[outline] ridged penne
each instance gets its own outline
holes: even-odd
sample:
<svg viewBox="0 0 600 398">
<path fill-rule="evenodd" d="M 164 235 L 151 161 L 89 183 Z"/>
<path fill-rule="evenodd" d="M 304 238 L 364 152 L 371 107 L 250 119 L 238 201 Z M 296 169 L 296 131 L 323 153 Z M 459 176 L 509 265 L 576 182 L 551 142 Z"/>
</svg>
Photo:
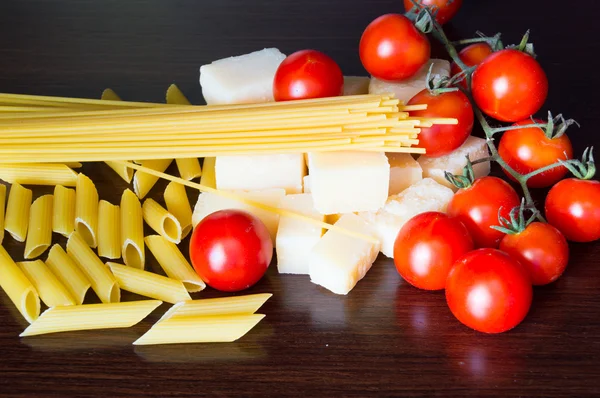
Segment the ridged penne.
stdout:
<svg viewBox="0 0 600 398">
<path fill-rule="evenodd" d="M 198 158 L 179 158 L 181 159 L 176 159 L 176 163 L 181 177 L 182 178 L 189 181 L 202 176 L 202 170 Z"/>
<path fill-rule="evenodd" d="M 99 198 L 97 190 L 91 179 L 81 173 L 77 177 L 76 196 L 76 208 L 75 229 L 89 246 L 93 248 L 97 248 L 98 213 Z"/>
<path fill-rule="evenodd" d="M 28 185 L 54 185 L 75 186 L 77 181 L 77 175 L 79 174 L 64 164 L 54 163 L 18 163 L 16 164 L 0 164 L 0 179 L 10 183 L 18 183 Z"/>
<path fill-rule="evenodd" d="M 40 302 L 38 294 L 32 283 L 16 264 L 3 247 L 0 244 L 0 286 L 6 293 L 16 307 L 26 320 L 30 323 L 37 319 L 40 313 Z"/>
<path fill-rule="evenodd" d="M 177 218 L 181 227 L 182 233 L 181 239 L 184 239 L 192 230 L 192 209 L 184 186 L 175 182 L 170 182 L 167 186 L 164 193 L 164 198 L 168 211 Z"/>
<path fill-rule="evenodd" d="M 160 321 L 177 317 L 190 317 L 209 316 L 228 315 L 253 314 L 273 295 L 269 293 L 256 294 L 219 298 L 194 300 L 177 303 L 170 308 L 161 318 Z"/>
<path fill-rule="evenodd" d="M 120 290 L 115 278 L 107 267 L 103 263 L 86 243 L 78 232 L 73 232 L 69 238 L 67 244 L 67 252 L 69 255 L 84 273 L 91 284 L 92 288 L 103 303 L 112 303 L 120 301 Z"/>
<path fill-rule="evenodd" d="M 121 258 L 121 237 L 120 208 L 106 201 L 102 200 L 99 203 L 99 214 L 98 237 L 98 256 L 110 259 L 116 259 Z"/>
<path fill-rule="evenodd" d="M 106 164 L 120 176 L 123 180 L 129 184 L 133 180 L 134 170 L 116 162 L 106 161 L 105 164 Z M 109 88 L 108 88 L 103 91 L 101 98 L 102 100 L 117 101 L 123 101 L 116 92 Z"/>
<path fill-rule="evenodd" d="M 139 200 L 135 194 L 127 188 L 122 195 L 120 204 L 121 218 L 121 228 L 122 256 L 126 265 L 140 269 L 144 269 L 145 261 L 144 235 L 143 232 L 143 217 L 142 208 Z"/>
<path fill-rule="evenodd" d="M 60 332 L 83 330 L 122 328 L 130 327 L 138 323 L 163 303 L 157 300 L 143 300 L 141 301 L 134 301 L 104 304 L 90 304 L 73 306 L 55 307 L 47 310 L 19 336 L 21 337 Z"/>
<path fill-rule="evenodd" d="M 156 232 L 171 242 L 178 244 L 182 238 L 182 228 L 177 218 L 152 199 L 146 199 L 142 207 L 143 217 L 146 223 Z"/>
<path fill-rule="evenodd" d="M 139 198 L 142 199 L 146 196 L 151 189 L 156 183 L 158 181 L 159 177 L 142 172 L 138 172 L 134 174 L 133 183 L 134 191 Z M 138 163 L 143 166 L 160 172 L 164 172 L 169 166 L 172 162 L 172 159 L 160 159 L 158 160 L 144 160 Z"/>
<path fill-rule="evenodd" d="M 49 248 L 52 242 L 52 229 L 53 207 L 53 195 L 45 195 L 36 199 L 31 206 L 29 219 L 28 234 L 26 240 L 24 258 L 29 259 L 37 258 Z"/>
<path fill-rule="evenodd" d="M 72 169 L 82 168 L 82 163 L 80 162 L 65 162 L 61 164 L 63 164 Z"/>
<path fill-rule="evenodd" d="M 151 252 L 163 269 L 167 275 L 171 278 L 182 281 L 188 292 L 197 292 L 203 290 L 206 286 L 204 282 L 193 269 L 176 245 L 159 235 L 152 235 L 145 238 L 145 242 Z"/>
<path fill-rule="evenodd" d="M 192 299 L 181 281 L 170 278 L 147 271 L 137 269 L 116 263 L 109 262 L 105 265 L 109 267 L 116 279 L 121 289 L 128 291 L 147 297 L 160 300 L 165 302 L 176 303 Z"/>
<path fill-rule="evenodd" d="M 5 217 L 6 195 L 6 185 L 0 184 L 0 245 L 2 244 L 4 236 Z"/>
<path fill-rule="evenodd" d="M 207 157 L 203 159 L 202 170 L 202 174 L 200 182 L 201 185 L 207 186 L 212 188 L 216 188 L 216 175 L 215 173 L 216 157 Z"/>
<path fill-rule="evenodd" d="M 16 183 L 11 185 L 5 216 L 5 230 L 10 233 L 13 239 L 23 243 L 26 239 L 29 223 L 30 208 L 32 203 L 32 191 L 23 187 L 20 184 Z"/>
<path fill-rule="evenodd" d="M 75 305 L 75 301 L 66 288 L 46 265 L 43 261 L 39 260 L 16 263 L 31 282 L 37 291 L 42 302 L 49 307 L 64 306 Z"/>
<path fill-rule="evenodd" d="M 101 96 L 102 101 L 103 100 L 114 101 L 122 101 L 122 99 L 118 95 L 116 92 L 109 88 L 108 88 L 104 90 Z"/>
<path fill-rule="evenodd" d="M 67 188 L 58 184 L 54 190 L 54 195 L 53 218 L 52 224 L 53 231 L 67 237 L 75 230 L 76 197 L 76 193 L 74 189 Z"/>
<path fill-rule="evenodd" d="M 90 289 L 91 284 L 87 277 L 74 261 L 63 249 L 60 245 L 56 244 L 50 249 L 46 263 L 48 267 L 67 289 L 77 305 L 81 305 L 84 301 L 86 293 Z"/>
</svg>

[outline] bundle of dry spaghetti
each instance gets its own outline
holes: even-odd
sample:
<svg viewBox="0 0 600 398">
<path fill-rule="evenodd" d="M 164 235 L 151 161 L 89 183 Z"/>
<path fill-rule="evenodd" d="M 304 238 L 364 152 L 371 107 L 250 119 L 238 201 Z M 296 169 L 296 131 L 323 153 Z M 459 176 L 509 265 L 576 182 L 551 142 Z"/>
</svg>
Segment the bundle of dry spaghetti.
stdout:
<svg viewBox="0 0 600 398">
<path fill-rule="evenodd" d="M 270 103 L 216 106 L 175 105 L 9 94 L 0 94 L 0 163 L 79 162 L 138 159 L 173 159 L 222 155 L 347 150 L 424 153 L 423 149 L 417 147 L 420 127 L 429 127 L 435 124 L 456 124 L 456 119 L 435 118 L 425 119 L 410 117 L 407 111 L 425 109 L 423 105 L 405 106 L 391 95 L 361 95 Z"/>
</svg>

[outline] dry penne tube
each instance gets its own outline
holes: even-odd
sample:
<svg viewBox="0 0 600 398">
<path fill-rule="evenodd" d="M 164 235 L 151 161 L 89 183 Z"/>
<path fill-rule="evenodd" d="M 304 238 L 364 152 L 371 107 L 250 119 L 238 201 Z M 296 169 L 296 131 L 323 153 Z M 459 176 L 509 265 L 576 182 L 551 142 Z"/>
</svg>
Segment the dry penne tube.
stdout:
<svg viewBox="0 0 600 398">
<path fill-rule="evenodd" d="M 65 162 L 61 164 L 63 164 L 72 169 L 82 168 L 82 163 L 80 162 Z"/>
<path fill-rule="evenodd" d="M 5 217 L 6 195 L 6 185 L 0 184 L 0 245 L 2 244 L 4 236 Z"/>
<path fill-rule="evenodd" d="M 98 237 L 98 256 L 110 259 L 116 259 L 121 258 L 121 237 L 120 208 L 106 201 L 102 200 L 99 203 L 99 214 Z"/>
<path fill-rule="evenodd" d="M 64 164 L 54 163 L 41 163 L 35 164 L 19 163 L 17 164 L 0 164 L 0 179 L 10 183 L 17 183 L 29 185 L 54 185 L 75 186 L 77 181 L 77 175 L 79 174 Z"/>
<path fill-rule="evenodd" d="M 174 215 L 170 213 L 159 204 L 152 199 L 146 199 L 142 207 L 143 217 L 146 223 L 156 232 L 170 241 L 177 244 L 181 242 L 182 236 L 182 229 L 178 219 Z"/>
<path fill-rule="evenodd" d="M 23 187 L 17 183 L 11 184 L 11 186 L 6 209 L 4 229 L 17 241 L 24 242 L 26 239 L 29 223 L 30 208 L 32 203 L 32 191 Z"/>
<path fill-rule="evenodd" d="M 154 324 L 150 330 L 132 344 L 136 345 L 174 344 L 183 343 L 199 343 L 222 342 L 231 342 L 239 339 L 247 333 L 264 318 L 264 314 L 246 314 L 242 315 L 205 316 L 199 317 L 180 317 L 163 320 Z"/>
<path fill-rule="evenodd" d="M 75 230 L 76 199 L 76 193 L 74 189 L 67 188 L 58 184 L 54 190 L 54 200 L 52 225 L 53 231 L 67 237 Z"/>
<path fill-rule="evenodd" d="M 159 178 L 153 175 L 150 175 L 146 173 L 136 173 L 133 179 L 133 183 L 134 191 L 139 198 L 142 199 L 146 196 L 154 185 L 155 185 Z M 158 159 L 156 160 L 144 160 L 139 163 L 143 166 L 160 172 L 164 172 L 169 166 L 172 162 L 172 159 Z"/>
<path fill-rule="evenodd" d="M 170 182 L 167 186 L 164 192 L 164 198 L 168 211 L 177 218 L 181 227 L 181 239 L 184 239 L 192 230 L 192 218 L 193 212 L 184 186 L 175 182 Z"/>
<path fill-rule="evenodd" d="M 147 271 L 137 269 L 112 262 L 105 263 L 110 269 L 115 277 L 121 289 L 135 293 L 146 297 L 155 299 L 170 303 L 176 303 L 192 299 L 181 281 L 170 278 Z"/>
<path fill-rule="evenodd" d="M 39 260 L 16 263 L 31 282 L 37 291 L 42 302 L 49 307 L 76 305 L 75 301 L 66 288 L 47 266 L 43 261 Z"/>
<path fill-rule="evenodd" d="M 47 310 L 32 324 L 20 334 L 20 337 L 62 332 L 73 331 L 101 329 L 124 328 L 130 327 L 138 323 L 146 317 L 163 303 L 158 300 L 142 300 L 140 301 L 134 301 L 115 303 L 91 304 L 72 306 L 54 307 Z"/>
<path fill-rule="evenodd" d="M 272 295 L 271 293 L 264 293 L 260 294 L 254 294 L 241 296 L 207 299 L 203 299 L 181 302 L 174 305 L 161 317 L 160 321 L 177 317 L 191 317 L 206 316 L 251 314 L 255 313 Z"/>
<path fill-rule="evenodd" d="M 87 277 L 74 261 L 63 249 L 60 245 L 56 244 L 50 249 L 46 263 L 48 267 L 67 289 L 77 305 L 81 305 L 84 301 L 86 293 L 90 289 L 91 284 Z"/>
<path fill-rule="evenodd" d="M 97 248 L 98 213 L 99 198 L 97 190 L 91 179 L 81 173 L 77 176 L 76 195 L 76 206 L 75 229 L 89 246 L 93 248 Z"/>
<path fill-rule="evenodd" d="M 145 238 L 145 243 L 167 275 L 171 278 L 182 281 L 188 292 L 197 292 L 202 290 L 206 287 L 205 283 L 193 269 L 176 245 L 160 235 L 152 235 Z"/>
<path fill-rule="evenodd" d="M 203 161 L 203 173 L 201 177 L 200 183 L 205 186 L 211 187 L 212 188 L 216 188 L 216 174 L 215 169 L 216 161 L 216 157 L 206 157 Z"/>
<path fill-rule="evenodd" d="M 120 301 L 120 290 L 115 278 L 107 267 L 103 263 L 86 243 L 78 232 L 73 232 L 69 238 L 67 244 L 67 252 L 82 271 L 90 282 L 92 288 L 103 303 L 112 303 Z"/>
<path fill-rule="evenodd" d="M 106 88 L 101 95 L 101 100 L 112 101 L 123 101 L 120 97 L 116 92 L 109 88 Z"/>
<path fill-rule="evenodd" d="M 40 313 L 40 300 L 37 291 L 31 282 L 16 264 L 6 251 L 0 244 L 0 286 L 6 293 L 15 306 L 27 321 L 30 323 L 37 319 Z"/>
<path fill-rule="evenodd" d="M 30 211 L 28 232 L 26 240 L 24 258 L 29 259 L 37 258 L 49 248 L 52 242 L 52 229 L 53 207 L 53 195 L 45 195 L 36 199 L 31 206 Z"/>
<path fill-rule="evenodd" d="M 120 205 L 121 217 L 120 216 L 121 228 L 122 256 L 126 265 L 140 269 L 144 269 L 145 263 L 145 254 L 143 229 L 144 225 L 142 208 L 138 198 L 131 190 L 127 189 L 122 194 Z"/>
</svg>

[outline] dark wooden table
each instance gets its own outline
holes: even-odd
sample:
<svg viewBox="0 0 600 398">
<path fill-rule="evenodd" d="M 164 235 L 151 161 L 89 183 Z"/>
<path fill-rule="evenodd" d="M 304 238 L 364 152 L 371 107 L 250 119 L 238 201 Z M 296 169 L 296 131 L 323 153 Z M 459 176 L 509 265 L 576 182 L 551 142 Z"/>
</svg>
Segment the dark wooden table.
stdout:
<svg viewBox="0 0 600 398">
<path fill-rule="evenodd" d="M 511 332 L 494 336 L 477 333 L 459 324 L 448 311 L 443 294 L 418 291 L 403 282 L 388 259 L 379 259 L 367 276 L 347 297 L 336 296 L 314 285 L 304 276 L 279 276 L 274 268 L 249 292 L 272 292 L 275 296 L 260 310 L 268 316 L 251 333 L 236 343 L 134 348 L 131 343 L 160 316 L 159 312 L 132 329 L 59 334 L 23 339 L 17 337 L 25 325 L 4 293 L 0 293 L 0 396 L 280 396 L 305 394 L 309 396 L 457 396 L 586 397 L 600 394 L 600 244 L 572 245 L 571 262 L 564 276 L 553 285 L 535 290 L 534 304 L 526 320 Z M 0 7 L 0 92 L 97 97 L 105 87 L 113 87 L 125 100 L 162 101 L 168 84 L 177 83 L 195 104 L 202 102 L 198 79 L 198 66 L 216 59 L 275 45 L 287 54 L 306 47 L 326 51 L 341 64 L 345 74 L 364 74 L 356 51 L 363 28 L 379 14 L 401 11 L 401 0 L 343 0 L 87 1 L 32 1 L 2 0 Z M 490 34 L 503 30 L 506 42 L 517 42 L 524 31 L 531 27 L 539 58 L 550 79 L 550 96 L 545 108 L 577 119 L 583 126 L 570 132 L 578 155 L 586 145 L 600 146 L 597 86 L 594 79 L 600 44 L 595 35 L 598 1 L 584 0 L 560 7 L 543 0 L 506 0 L 502 2 L 465 0 L 463 9 L 447 30 L 454 39 L 471 35 L 478 29 Z M 115 202 L 125 185 L 103 164 L 85 166 L 99 187 L 101 197 Z M 23 247 L 6 238 L 5 244 L 15 257 L 21 257 Z M 217 296 L 208 289 L 201 297 Z"/>
</svg>

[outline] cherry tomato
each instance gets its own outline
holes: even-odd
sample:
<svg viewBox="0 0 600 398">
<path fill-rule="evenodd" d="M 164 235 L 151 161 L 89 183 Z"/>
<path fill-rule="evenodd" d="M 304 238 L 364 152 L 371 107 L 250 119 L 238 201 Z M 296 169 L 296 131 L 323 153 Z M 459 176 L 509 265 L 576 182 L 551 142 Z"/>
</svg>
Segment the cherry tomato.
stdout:
<svg viewBox="0 0 600 398">
<path fill-rule="evenodd" d="M 230 292 L 239 291 L 250 287 L 260 280 L 265 273 L 271 261 L 273 252 L 273 246 L 268 230 L 261 220 L 249 213 L 239 210 L 221 210 L 206 216 L 196 227 L 190 240 L 190 257 L 194 268 L 201 278 L 210 286 L 218 290 Z"/>
<path fill-rule="evenodd" d="M 466 47 L 459 52 L 459 57 L 466 66 L 469 67 L 477 66 L 487 58 L 493 52 L 491 47 L 487 43 L 478 43 L 472 44 Z M 451 65 L 451 75 L 454 76 L 460 73 L 462 70 L 454 61 Z M 466 80 L 462 80 L 459 84 L 466 89 Z"/>
<path fill-rule="evenodd" d="M 458 11 L 462 4 L 462 0 L 422 0 L 420 5 L 429 7 L 433 9 L 437 9 L 436 20 L 440 25 L 447 23 Z M 404 6 L 406 11 L 410 10 L 414 5 L 411 0 L 404 0 Z"/>
<path fill-rule="evenodd" d="M 511 210 L 520 204 L 519 196 L 511 186 L 505 181 L 496 177 L 488 176 L 475 180 L 471 187 L 458 190 L 449 203 L 447 209 L 447 214 L 452 217 L 456 217 L 466 226 L 474 240 L 475 247 L 486 247 L 497 248 L 501 239 L 505 234 L 490 227 L 499 225 L 498 214 L 508 219 Z"/>
<path fill-rule="evenodd" d="M 368 25 L 361 38 L 359 47 L 360 59 L 365 69 L 374 77 L 385 80 L 401 80 L 409 78 L 418 72 L 430 58 L 430 43 L 426 36 L 416 28 L 412 22 L 404 16 L 399 14 L 387 14 L 377 18 Z"/>
<path fill-rule="evenodd" d="M 501 240 L 499 248 L 521 264 L 528 271 L 533 285 L 545 285 L 554 281 L 560 277 L 568 264 L 569 254 L 568 244 L 565 238 L 559 230 L 549 224 L 537 222 L 534 222 L 529 225 L 521 232 L 517 234 L 508 234 Z"/>
<path fill-rule="evenodd" d="M 551 139 L 547 137 L 542 129 L 538 127 L 523 128 L 504 132 L 498 147 L 499 155 L 514 169 L 521 174 L 526 174 L 554 163 L 561 159 L 564 160 L 571 159 L 573 155 L 572 145 L 568 137 L 564 134 L 560 137 Z M 527 182 L 528 187 L 538 188 L 549 187 L 563 178 L 569 171 L 563 166 L 559 166 L 530 178 Z M 514 126 L 524 126 L 532 123 L 531 119 L 515 123 Z M 516 181 L 511 175 L 505 172 L 509 180 Z M 540 120 L 535 120 L 535 123 L 544 123 Z"/>
<path fill-rule="evenodd" d="M 499 333 L 512 329 L 524 319 L 530 309 L 533 290 L 529 276 L 522 265 L 505 253 L 495 249 L 486 248 L 473 251 L 460 258 L 454 265 L 449 273 L 446 285 L 446 298 L 448 306 L 453 314 L 461 323 L 475 330 L 486 333 Z"/>
<path fill-rule="evenodd" d="M 545 205 L 545 213 L 549 223 L 557 228 L 568 240 L 576 242 L 590 242 L 600 239 L 600 182 L 593 180 L 581 180 L 573 178 L 569 178 L 559 182 L 551 188 L 546 198 Z"/>
<path fill-rule="evenodd" d="M 548 93 L 548 81 L 545 73 L 537 61 L 531 56 L 523 52 L 513 49 L 507 49 L 494 53 L 486 58 L 475 70 L 472 77 L 472 94 L 477 105 L 486 114 L 498 120 L 508 122 L 514 122 L 525 119 L 536 113 L 541 108 L 545 101 Z"/>
<path fill-rule="evenodd" d="M 316 50 L 301 50 L 290 55 L 281 63 L 277 70 L 274 78 L 273 89 L 274 97 L 276 101 L 280 101 L 327 97 L 340 96 L 343 92 L 343 75 L 341 70 L 335 61 L 328 56 Z"/>
<path fill-rule="evenodd" d="M 427 104 L 427 110 L 411 112 L 411 116 L 422 117 L 445 117 L 458 119 L 458 124 L 454 125 L 445 125 L 437 124 L 432 127 L 423 127 L 418 137 L 419 141 L 419 146 L 425 148 L 428 157 L 439 157 L 450 153 L 462 145 L 469 136 L 473 128 L 474 120 L 474 113 L 470 102 L 467 96 L 461 91 L 457 91 L 447 92 L 435 95 L 431 94 L 427 88 L 418 93 L 408 101 L 408 105 L 417 104 Z"/>
<path fill-rule="evenodd" d="M 394 262 L 399 273 L 407 282 L 416 287 L 427 290 L 439 290 L 444 289 L 448 273 L 454 262 L 460 257 L 473 249 L 473 241 L 466 227 L 459 221 L 439 212 L 426 212 L 412 218 L 401 228 L 394 245 Z"/>
</svg>

